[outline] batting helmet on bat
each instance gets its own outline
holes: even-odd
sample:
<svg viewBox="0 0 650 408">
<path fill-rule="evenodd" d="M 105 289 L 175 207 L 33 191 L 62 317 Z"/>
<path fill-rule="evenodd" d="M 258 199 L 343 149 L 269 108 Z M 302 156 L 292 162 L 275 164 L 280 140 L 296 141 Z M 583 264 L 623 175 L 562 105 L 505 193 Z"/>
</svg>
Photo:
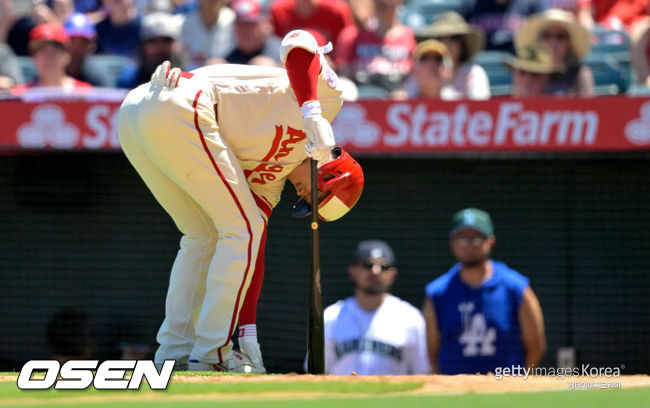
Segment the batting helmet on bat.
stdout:
<svg viewBox="0 0 650 408">
<path fill-rule="evenodd" d="M 362 194 L 364 183 L 364 175 L 361 167 L 355 159 L 339 146 L 332 150 L 333 160 L 320 167 L 318 171 L 318 190 L 331 192 L 319 202 L 318 211 L 319 218 L 325 221 L 333 221 L 342 217 L 356 204 Z M 293 206 L 293 216 L 300 218 L 308 216 L 311 212 L 311 207 L 303 197 Z"/>
</svg>

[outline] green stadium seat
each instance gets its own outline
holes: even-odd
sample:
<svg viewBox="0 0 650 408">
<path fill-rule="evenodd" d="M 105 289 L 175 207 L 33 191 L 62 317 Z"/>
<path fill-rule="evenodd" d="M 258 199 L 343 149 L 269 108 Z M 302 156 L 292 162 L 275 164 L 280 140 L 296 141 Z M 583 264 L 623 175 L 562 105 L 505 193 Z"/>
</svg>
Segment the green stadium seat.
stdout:
<svg viewBox="0 0 650 408">
<path fill-rule="evenodd" d="M 30 57 L 24 56 L 16 56 L 16 59 L 22 73 L 25 82 L 29 82 L 37 78 L 37 72 L 35 67 Z"/>
<path fill-rule="evenodd" d="M 390 92 L 386 89 L 382 87 L 368 84 L 358 85 L 358 100 L 367 99 L 381 99 L 385 100 L 390 98 Z"/>
<path fill-rule="evenodd" d="M 120 74 L 125 67 L 134 64 L 134 61 L 130 58 L 124 56 L 110 55 L 92 55 L 88 57 L 87 63 L 97 72 L 105 78 L 108 78 L 109 86 L 116 87 Z"/>
<path fill-rule="evenodd" d="M 429 25 L 437 14 L 448 11 L 460 11 L 460 2 L 457 0 L 410 0 L 402 10 L 401 13 L 401 20 L 403 24 L 417 30 Z"/>
<path fill-rule="evenodd" d="M 583 63 L 588 66 L 592 70 L 596 87 L 596 95 L 605 95 L 625 93 L 630 83 L 630 74 L 628 69 L 622 64 L 615 59 L 612 55 L 604 53 L 590 53 L 584 58 Z"/>
<path fill-rule="evenodd" d="M 512 54 L 502 51 L 487 50 L 479 53 L 474 57 L 474 62 L 483 67 L 485 70 L 489 80 L 490 86 L 490 93 L 494 96 L 498 96 L 509 95 L 511 92 L 511 72 L 503 63 L 504 60 Z"/>
<path fill-rule="evenodd" d="M 630 85 L 630 86 L 627 91 L 627 95 L 634 96 L 650 96 L 650 87 L 647 86 L 643 84 L 639 84 L 638 83 Z"/>
</svg>

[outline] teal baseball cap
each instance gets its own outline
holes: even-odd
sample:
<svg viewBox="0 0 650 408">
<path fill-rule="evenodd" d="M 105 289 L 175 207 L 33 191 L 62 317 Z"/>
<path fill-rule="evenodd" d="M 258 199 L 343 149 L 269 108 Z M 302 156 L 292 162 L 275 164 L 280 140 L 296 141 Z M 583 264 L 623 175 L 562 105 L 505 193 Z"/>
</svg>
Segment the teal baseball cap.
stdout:
<svg viewBox="0 0 650 408">
<path fill-rule="evenodd" d="M 466 208 L 455 213 L 452 218 L 452 224 L 450 232 L 450 236 L 454 236 L 459 232 L 463 230 L 469 229 L 477 231 L 487 237 L 487 236 L 494 235 L 494 231 L 492 219 L 488 213 L 482 210 L 475 208 Z"/>
</svg>

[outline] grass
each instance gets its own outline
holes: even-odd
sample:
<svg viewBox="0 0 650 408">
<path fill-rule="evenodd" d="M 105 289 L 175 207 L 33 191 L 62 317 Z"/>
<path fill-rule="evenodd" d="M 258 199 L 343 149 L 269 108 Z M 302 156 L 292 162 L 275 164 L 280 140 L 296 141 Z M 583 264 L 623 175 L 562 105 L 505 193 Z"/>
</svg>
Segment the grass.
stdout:
<svg viewBox="0 0 650 408">
<path fill-rule="evenodd" d="M 81 391 L 54 390 L 40 391 L 22 391 L 17 389 L 15 381 L 0 382 L 0 407 L 62 407 L 85 408 L 139 407 L 172 408 L 190 407 L 285 408 L 418 408 L 443 407 L 466 408 L 565 408 L 650 408 L 650 387 L 606 390 L 497 393 L 434 394 L 430 395 L 412 393 L 422 388 L 423 383 L 419 381 L 396 382 L 379 380 L 371 381 L 348 381 L 337 379 L 318 381 L 302 381 L 297 376 L 295 381 L 221 381 L 217 378 L 212 382 L 171 382 L 167 391 L 152 391 L 145 384 L 139 391 L 100 391 L 93 389 Z M 217 377 L 225 375 L 220 373 L 204 373 Z M 0 373 L 0 375 L 17 375 L 14 373 Z"/>
</svg>

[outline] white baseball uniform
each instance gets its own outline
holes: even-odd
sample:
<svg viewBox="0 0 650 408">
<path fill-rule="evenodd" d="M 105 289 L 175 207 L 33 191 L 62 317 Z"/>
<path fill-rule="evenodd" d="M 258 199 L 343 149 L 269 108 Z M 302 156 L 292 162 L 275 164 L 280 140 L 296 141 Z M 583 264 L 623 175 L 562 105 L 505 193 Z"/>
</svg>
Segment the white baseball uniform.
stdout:
<svg viewBox="0 0 650 408">
<path fill-rule="evenodd" d="M 425 334 L 425 323 L 421 312 L 407 302 L 388 294 L 381 306 L 371 313 L 361 308 L 353 296 L 325 308 L 324 315 L 326 374 L 347 375 L 353 372 L 362 375 L 388 375 L 425 374 L 431 372 L 428 357 Z"/>
<path fill-rule="evenodd" d="M 156 337 L 160 345 L 155 361 L 170 359 L 186 362 L 189 355 L 205 363 L 220 363 L 229 357 L 232 347 L 231 338 L 255 267 L 259 248 L 265 234 L 268 216 L 279 200 L 287 175 L 305 159 L 305 135 L 302 131 L 302 115 L 285 70 L 278 68 L 235 65 L 217 65 L 200 68 L 183 77 L 176 89 L 148 84 L 142 85 L 129 93 L 120 109 L 118 127 L 122 149 L 163 208 L 168 212 L 183 235 L 178 254 L 172 268 L 166 303 L 166 317 Z M 324 118 L 331 122 L 342 106 L 341 93 L 330 85 L 337 85 L 321 77 L 317 88 Z"/>
</svg>

